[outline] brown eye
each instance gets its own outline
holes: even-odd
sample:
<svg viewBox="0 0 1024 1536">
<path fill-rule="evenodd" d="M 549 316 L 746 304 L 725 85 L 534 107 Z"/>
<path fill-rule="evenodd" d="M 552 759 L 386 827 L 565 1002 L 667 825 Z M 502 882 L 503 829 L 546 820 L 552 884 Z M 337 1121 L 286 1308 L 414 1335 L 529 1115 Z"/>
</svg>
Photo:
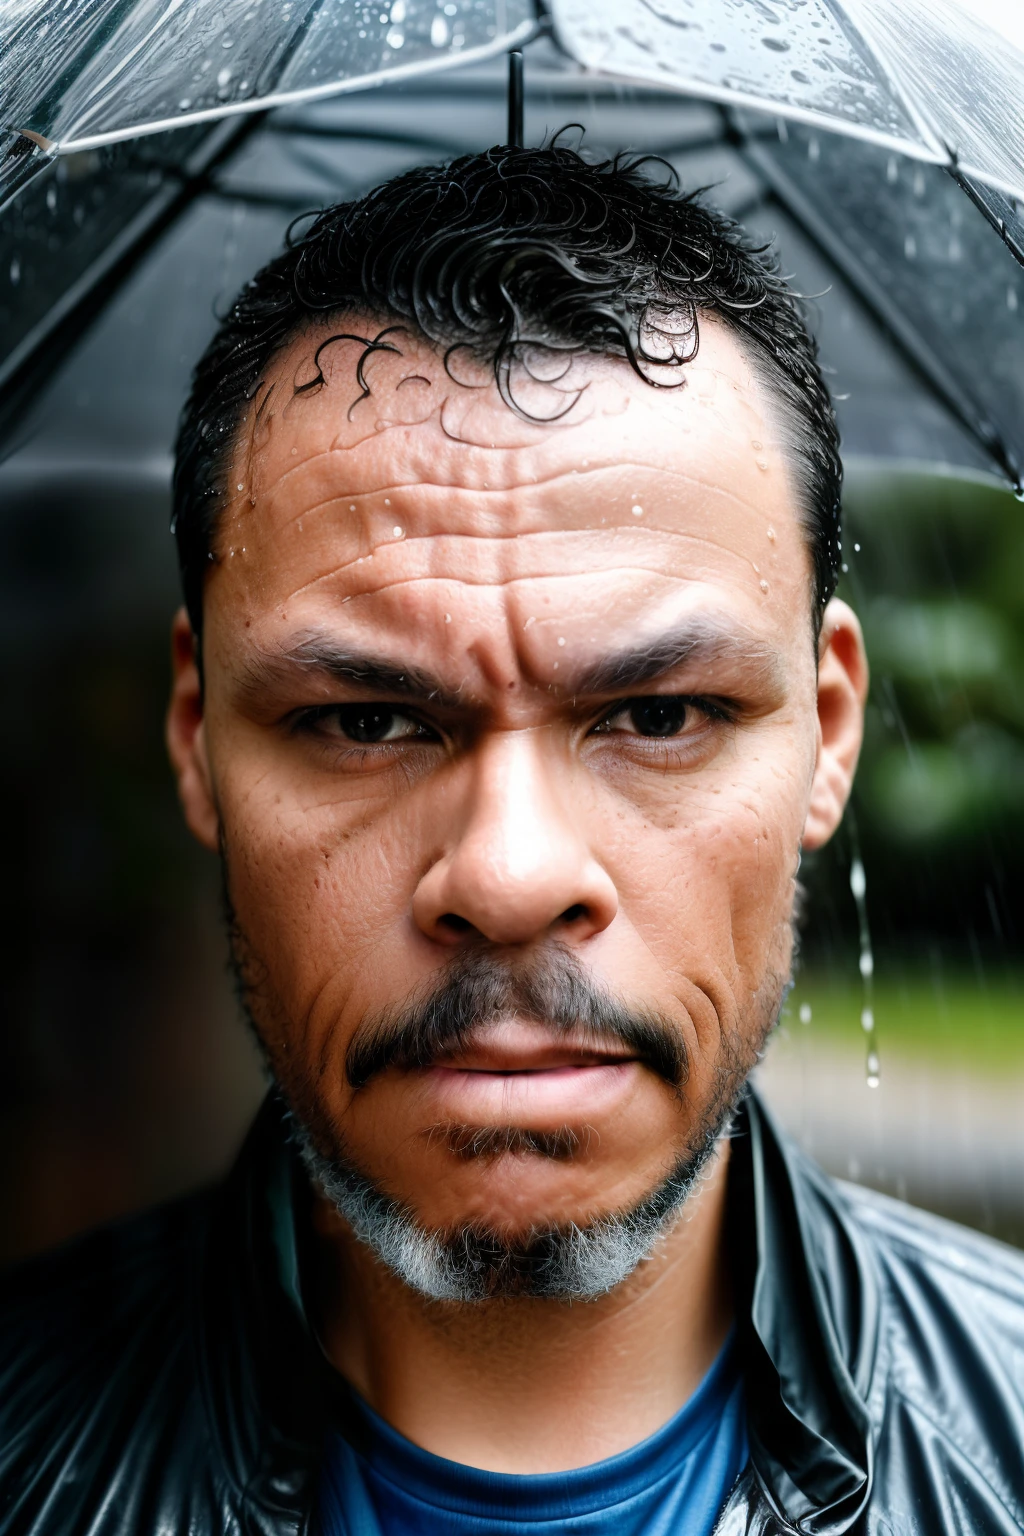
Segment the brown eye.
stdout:
<svg viewBox="0 0 1024 1536">
<path fill-rule="evenodd" d="M 629 723 L 637 734 L 645 737 L 666 738 L 679 734 L 686 722 L 689 705 L 682 699 L 675 697 L 653 697 L 634 701 L 620 713 L 628 718 Z"/>
<path fill-rule="evenodd" d="M 334 725 L 341 735 L 352 741 L 367 744 L 375 744 L 408 739 L 425 734 L 420 726 L 408 716 L 386 706 L 374 704 L 361 705 L 338 706 L 330 711 Z"/>
</svg>

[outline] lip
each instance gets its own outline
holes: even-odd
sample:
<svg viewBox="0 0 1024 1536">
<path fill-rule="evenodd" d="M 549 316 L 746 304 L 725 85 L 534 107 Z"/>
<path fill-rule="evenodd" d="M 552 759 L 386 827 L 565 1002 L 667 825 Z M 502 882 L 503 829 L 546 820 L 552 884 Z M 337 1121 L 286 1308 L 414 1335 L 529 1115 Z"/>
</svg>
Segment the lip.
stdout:
<svg viewBox="0 0 1024 1536">
<path fill-rule="evenodd" d="M 630 1089 L 641 1064 L 623 1048 L 595 1046 L 591 1041 L 573 1040 L 529 1021 L 513 1020 L 496 1023 L 479 1032 L 459 1052 L 422 1070 L 425 1085 L 446 1115 L 463 1122 L 480 1124 L 513 1122 L 538 1128 L 543 1124 L 562 1125 L 604 1114 Z"/>
</svg>

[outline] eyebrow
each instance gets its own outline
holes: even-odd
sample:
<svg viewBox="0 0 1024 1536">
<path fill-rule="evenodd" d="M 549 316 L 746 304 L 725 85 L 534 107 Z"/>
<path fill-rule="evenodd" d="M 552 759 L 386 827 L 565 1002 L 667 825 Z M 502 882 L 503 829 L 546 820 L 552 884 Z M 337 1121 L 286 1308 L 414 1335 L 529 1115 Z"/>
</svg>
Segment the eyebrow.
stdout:
<svg viewBox="0 0 1024 1536">
<path fill-rule="evenodd" d="M 460 690 L 453 690 L 427 671 L 417 667 L 397 664 L 385 658 L 340 644 L 326 634 L 311 631 L 279 651 L 260 651 L 247 657 L 240 683 L 241 691 L 248 697 L 257 698 L 298 670 L 325 675 L 334 680 L 355 684 L 382 695 L 430 700 L 453 710 L 465 704 L 465 696 Z"/>
<path fill-rule="evenodd" d="M 603 657 L 560 679 L 557 691 L 581 697 L 622 694 L 667 675 L 684 665 L 698 666 L 703 670 L 742 670 L 754 685 L 776 694 L 784 689 L 785 667 L 780 650 L 733 622 L 700 616 L 647 641 Z M 465 708 L 468 701 L 464 690 L 454 689 L 423 668 L 397 664 L 387 658 L 341 644 L 325 633 L 314 631 L 300 636 L 281 650 L 257 652 L 246 659 L 240 683 L 242 694 L 256 700 L 300 670 L 355 685 L 382 696 L 426 700 L 453 711 Z"/>
<path fill-rule="evenodd" d="M 724 669 L 734 672 L 740 669 L 759 685 L 773 692 L 783 691 L 785 680 L 784 656 L 776 647 L 732 621 L 702 616 L 691 618 L 675 629 L 605 657 L 568 675 L 562 686 L 580 696 L 622 693 L 658 679 L 687 664 L 705 670 Z"/>
</svg>

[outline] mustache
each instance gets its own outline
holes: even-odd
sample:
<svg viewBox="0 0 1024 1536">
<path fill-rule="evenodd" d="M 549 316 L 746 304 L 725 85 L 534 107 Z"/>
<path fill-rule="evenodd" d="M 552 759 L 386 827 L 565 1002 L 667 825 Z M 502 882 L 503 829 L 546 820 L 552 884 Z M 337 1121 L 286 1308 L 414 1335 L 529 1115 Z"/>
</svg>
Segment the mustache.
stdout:
<svg viewBox="0 0 1024 1536">
<path fill-rule="evenodd" d="M 673 1020 L 651 1008 L 627 1006 L 595 983 L 570 951 L 556 944 L 541 954 L 513 962 L 486 951 L 470 952 L 451 961 L 437 984 L 426 994 L 363 1023 L 352 1040 L 345 1060 L 349 1085 L 358 1090 L 391 1066 L 406 1069 L 428 1067 L 462 1050 L 480 1030 L 500 1019 L 527 1018 L 588 1047 L 623 1049 L 677 1090 L 689 1076 L 685 1042 Z"/>
</svg>

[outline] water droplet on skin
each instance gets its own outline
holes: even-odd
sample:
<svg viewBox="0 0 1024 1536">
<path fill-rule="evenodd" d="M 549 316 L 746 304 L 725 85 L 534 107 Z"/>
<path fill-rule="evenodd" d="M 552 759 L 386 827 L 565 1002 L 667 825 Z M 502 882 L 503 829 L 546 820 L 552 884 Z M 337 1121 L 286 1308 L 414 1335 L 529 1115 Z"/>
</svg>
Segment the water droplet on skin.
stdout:
<svg viewBox="0 0 1024 1536">
<path fill-rule="evenodd" d="M 767 461 L 763 460 L 757 460 L 757 466 L 760 471 L 767 471 L 768 467 Z"/>
<path fill-rule="evenodd" d="M 298 452 L 297 446 L 293 446 L 290 451 L 292 456 L 296 456 Z"/>
<path fill-rule="evenodd" d="M 390 498 L 385 497 L 384 501 L 384 505 L 388 508 L 391 504 Z"/>
<path fill-rule="evenodd" d="M 810 1025 L 812 1018 L 812 1009 L 810 1003 L 804 1003 L 800 1005 L 799 1014 L 800 1023 L 804 1025 Z"/>
<path fill-rule="evenodd" d="M 444 622 L 449 625 L 452 621 L 452 617 L 450 613 L 445 613 L 444 618 Z"/>
<path fill-rule="evenodd" d="M 553 670 L 558 670 L 559 666 L 559 664 L 557 661 L 553 663 Z"/>
<path fill-rule="evenodd" d="M 643 516 L 643 507 L 638 504 L 634 504 L 631 509 L 633 517 L 639 517 Z"/>
<path fill-rule="evenodd" d="M 240 481 L 237 485 L 237 490 L 240 492 L 244 490 L 244 483 Z"/>
<path fill-rule="evenodd" d="M 762 579 L 759 584 L 760 586 L 760 590 L 766 595 L 769 591 L 769 584 L 766 580 Z"/>
<path fill-rule="evenodd" d="M 557 639 L 557 643 L 559 647 L 564 647 L 566 643 L 566 638 L 560 635 Z"/>
<path fill-rule="evenodd" d="M 752 439 L 751 444 L 752 449 L 756 452 L 760 452 L 763 448 L 763 444 L 760 440 Z"/>
<path fill-rule="evenodd" d="M 393 529 L 393 535 L 396 539 L 402 537 L 404 532 L 403 528 L 399 525 L 395 525 Z"/>
<path fill-rule="evenodd" d="M 775 542 L 777 537 L 774 527 L 769 526 L 767 530 L 767 536 L 770 542 Z"/>
<path fill-rule="evenodd" d="M 536 622 L 535 616 L 529 616 L 525 621 L 523 626 L 524 630 L 527 629 Z"/>
<path fill-rule="evenodd" d="M 350 504 L 350 512 L 355 512 L 356 510 L 356 505 L 354 504 Z"/>
</svg>

